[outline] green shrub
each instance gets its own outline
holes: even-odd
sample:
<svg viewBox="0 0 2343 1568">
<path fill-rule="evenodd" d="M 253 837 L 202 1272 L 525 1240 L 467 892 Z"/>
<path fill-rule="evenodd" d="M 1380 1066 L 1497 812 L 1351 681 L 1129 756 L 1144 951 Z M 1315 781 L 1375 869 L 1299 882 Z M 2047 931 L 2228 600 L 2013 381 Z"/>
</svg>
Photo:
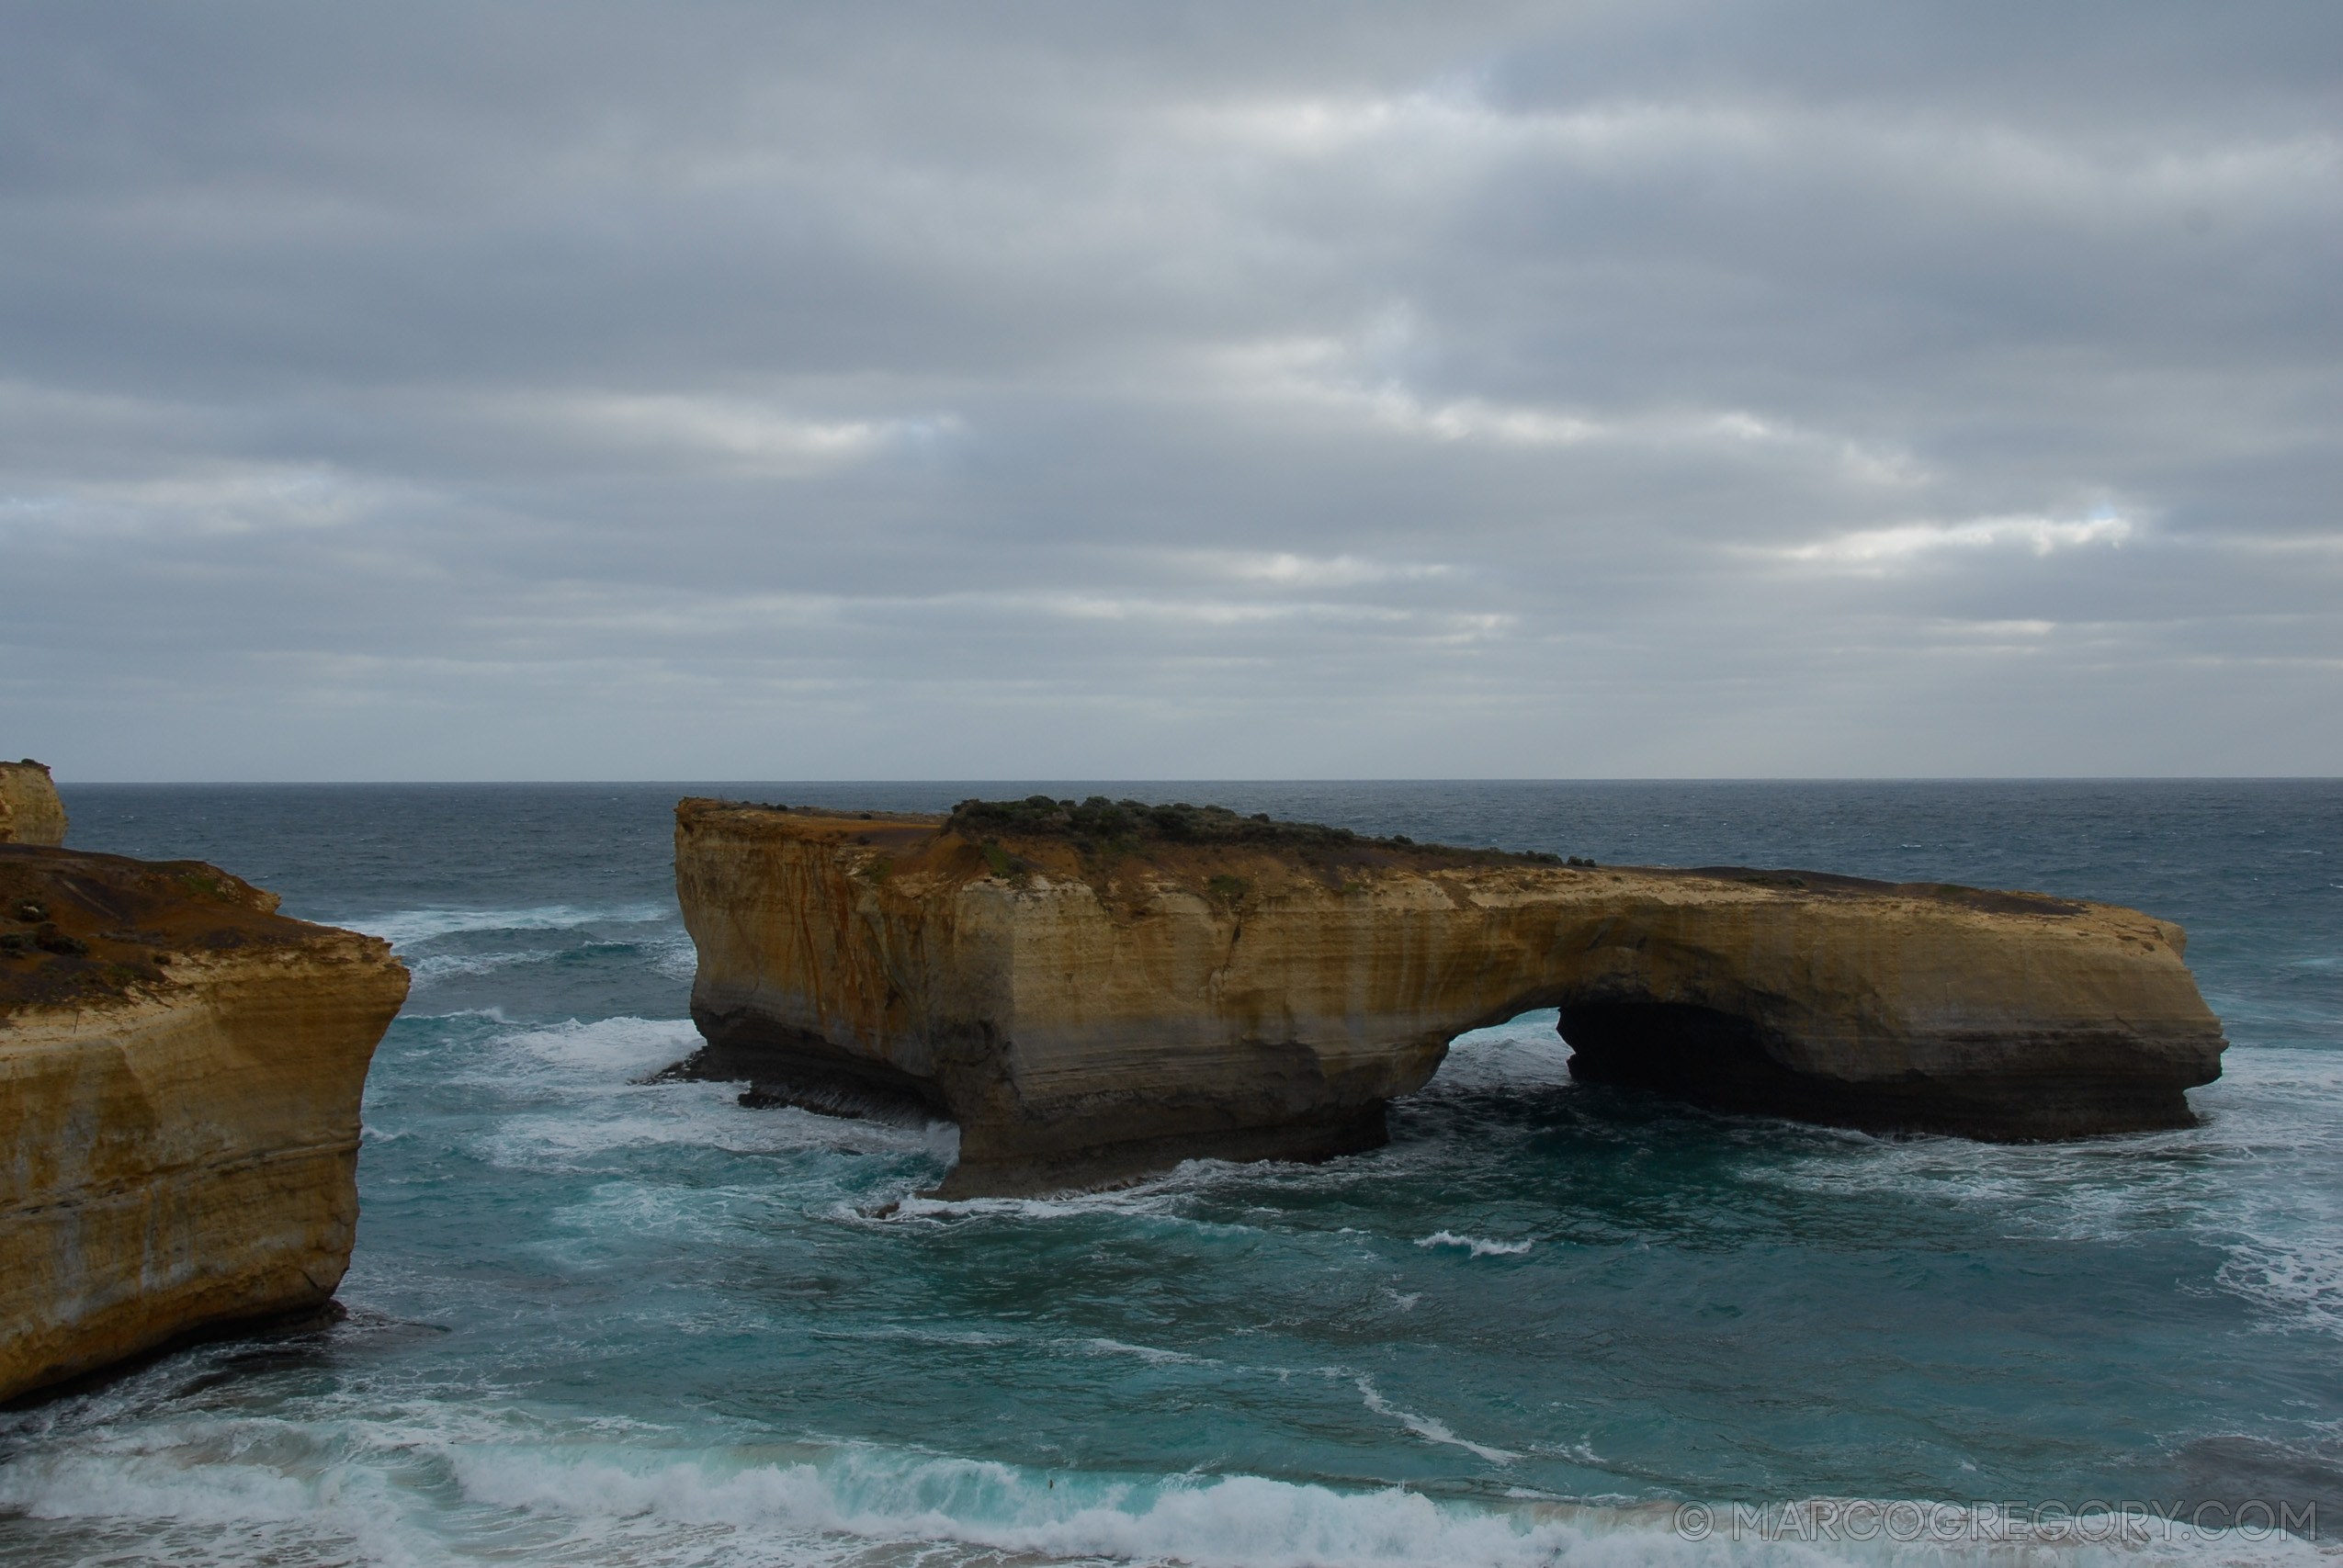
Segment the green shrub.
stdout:
<svg viewBox="0 0 2343 1568">
<path fill-rule="evenodd" d="M 1158 804 L 1093 795 L 1078 802 L 1036 795 L 1014 801 L 964 800 L 954 807 L 947 826 L 961 837 L 979 843 L 1000 835 L 1061 840 L 1086 857 L 1142 853 L 1160 844 L 1251 848 L 1332 858 L 1361 850 L 1392 850 L 1479 863 L 1562 864 L 1562 858 L 1552 853 L 1415 843 L 1405 834 L 1378 838 L 1335 826 L 1276 820 L 1264 812 L 1244 817 L 1226 807 L 1176 802 Z"/>
<path fill-rule="evenodd" d="M 991 875 L 1022 886 L 1029 880 L 1030 869 L 1026 863 L 1008 853 L 995 838 L 987 837 L 979 846 Z"/>
<path fill-rule="evenodd" d="M 33 939 L 39 947 L 50 953 L 68 956 L 85 956 L 90 950 L 87 943 L 64 932 L 52 923 L 46 923 L 36 929 Z"/>
</svg>

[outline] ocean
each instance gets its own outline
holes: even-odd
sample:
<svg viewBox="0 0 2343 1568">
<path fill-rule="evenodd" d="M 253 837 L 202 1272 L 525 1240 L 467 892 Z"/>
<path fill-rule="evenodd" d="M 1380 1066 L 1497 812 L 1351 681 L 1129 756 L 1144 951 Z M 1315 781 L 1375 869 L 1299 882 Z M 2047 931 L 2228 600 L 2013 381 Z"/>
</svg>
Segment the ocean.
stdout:
<svg viewBox="0 0 2343 1568">
<path fill-rule="evenodd" d="M 194 1347 L 69 1396 L 0 1412 L 0 1565 L 544 1565 L 1375 1564 L 2329 1562 L 2343 1545 L 2343 783 L 1024 783 L 385 786 L 64 786 L 78 848 L 212 861 L 284 896 L 286 912 L 388 936 L 415 973 L 413 994 L 377 1055 L 365 1102 L 361 1228 L 337 1326 Z M 640 1081 L 689 1052 L 692 953 L 672 896 L 671 806 L 683 794 L 907 810 L 1035 792 L 1189 800 L 1409 836 L 1651 864 L 1740 863 L 2043 890 L 2134 905 L 2190 929 L 2189 960 L 2233 1044 L 2193 1130 L 2039 1145 L 1874 1138 L 1572 1085 L 1549 1011 L 1463 1038 L 1426 1091 L 1394 1105 L 1388 1147 L 1317 1166 L 1193 1164 L 1126 1190 L 1045 1201 L 920 1201 L 952 1161 L 956 1134 L 740 1107 L 730 1085 Z"/>
</svg>

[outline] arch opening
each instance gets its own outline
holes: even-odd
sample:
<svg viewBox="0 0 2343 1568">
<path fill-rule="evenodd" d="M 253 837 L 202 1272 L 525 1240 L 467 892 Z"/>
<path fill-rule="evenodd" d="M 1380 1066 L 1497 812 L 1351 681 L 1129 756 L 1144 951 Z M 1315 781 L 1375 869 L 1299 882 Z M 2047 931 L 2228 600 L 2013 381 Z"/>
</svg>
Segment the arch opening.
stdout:
<svg viewBox="0 0 2343 1568">
<path fill-rule="evenodd" d="M 1559 1049 L 1553 1066 L 1576 1083 L 1637 1089 L 1712 1109 L 1813 1117 L 1828 1092 L 1814 1079 L 1783 1066 L 1767 1048 L 1760 1026 L 1754 1020 L 1713 1007 L 1631 997 L 1593 1000 L 1542 988 L 1499 1010 L 1478 1027 L 1452 1038 L 1451 1046 L 1468 1045 L 1475 1036 L 1505 1036 L 1526 1044 L 1526 1029 L 1543 1025 Z M 1545 1076 L 1532 1069 L 1532 1081 Z"/>
<path fill-rule="evenodd" d="M 1639 1000 L 1578 1003 L 1561 1007 L 1556 1029 L 1572 1052 L 1568 1064 L 1572 1078 L 1584 1083 L 1640 1089 L 1712 1109 L 1812 1115 L 1819 1085 L 1783 1066 L 1767 1050 L 1758 1026 L 1750 1020 L 1715 1009 L 1691 1004 Z"/>
</svg>

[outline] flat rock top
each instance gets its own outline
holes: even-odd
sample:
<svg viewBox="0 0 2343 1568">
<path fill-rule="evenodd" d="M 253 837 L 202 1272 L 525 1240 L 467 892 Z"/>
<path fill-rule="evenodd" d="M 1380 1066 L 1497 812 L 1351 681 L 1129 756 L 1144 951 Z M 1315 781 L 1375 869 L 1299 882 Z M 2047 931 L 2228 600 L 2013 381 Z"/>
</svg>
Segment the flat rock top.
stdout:
<svg viewBox="0 0 2343 1568">
<path fill-rule="evenodd" d="M 96 1001 L 167 984 L 175 958 L 303 942 L 332 930 L 276 914 L 278 898 L 214 866 L 197 861 L 153 862 L 70 850 L 0 843 L 0 1019 L 22 1009 Z"/>
<path fill-rule="evenodd" d="M 1412 843 L 1405 838 L 1374 838 L 1344 829 L 1239 817 L 1217 808 L 1162 807 L 1162 821 L 1119 810 L 1104 819 L 990 818 L 965 809 L 946 815 L 847 811 L 688 798 L 676 808 L 684 825 L 721 822 L 728 829 L 750 835 L 876 850 L 898 871 L 927 886 L 993 876 L 1019 883 L 1039 874 L 1056 881 L 1086 881 L 1100 888 L 1138 878 L 1161 885 L 1194 884 L 1200 891 L 1217 875 L 1298 874 L 1340 888 L 1348 880 L 1373 874 L 1480 869 L 1561 867 L 1562 856 Z"/>
<path fill-rule="evenodd" d="M 1032 802 L 969 803 L 949 816 L 778 806 L 696 798 L 678 803 L 678 819 L 687 829 L 703 823 L 742 834 L 860 849 L 885 881 L 908 892 L 930 893 L 990 876 L 1016 885 L 1035 878 L 1087 883 L 1106 898 L 1138 885 L 1177 886 L 1234 904 L 1251 892 L 1284 893 L 1307 884 L 1336 892 L 1362 891 L 1388 877 L 1420 875 L 1578 897 L 1614 892 L 1724 902 L 1775 898 L 1892 903 L 1991 917 L 2020 917 L 2151 927 L 2168 941 L 2183 940 L 2178 928 L 2119 908 L 2029 892 L 1982 889 L 1943 883 L 1895 883 L 1816 872 L 1726 866 L 1687 868 L 1613 866 L 1543 853 L 1434 845 L 1191 807 L 1183 818 L 1145 818 L 1126 809 L 1112 818 L 1086 810 L 1047 812 L 1037 797 Z"/>
</svg>

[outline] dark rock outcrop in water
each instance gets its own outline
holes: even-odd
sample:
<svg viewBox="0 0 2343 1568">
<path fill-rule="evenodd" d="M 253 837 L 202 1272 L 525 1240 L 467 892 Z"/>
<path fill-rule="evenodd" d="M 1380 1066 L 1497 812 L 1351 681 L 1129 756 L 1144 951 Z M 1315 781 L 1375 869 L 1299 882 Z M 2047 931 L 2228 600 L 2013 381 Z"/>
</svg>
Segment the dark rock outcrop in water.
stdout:
<svg viewBox="0 0 2343 1568">
<path fill-rule="evenodd" d="M 2215 1078 L 2225 1043 L 2183 962 L 2180 929 L 2128 909 L 2026 894 L 1728 868 L 1658 871 L 1421 845 L 1211 810 L 1036 800 L 936 817 L 819 812 L 688 799 L 678 806 L 677 875 L 684 917 L 699 952 L 692 1010 L 708 1045 L 685 1071 L 749 1080 L 761 1100 L 843 1109 L 921 1106 L 961 1123 L 961 1162 L 941 1189 L 947 1195 L 1008 1194 L 1114 1181 L 1196 1156 L 1314 1158 L 1380 1144 L 1387 1101 L 1423 1085 L 1457 1033 L 1553 1006 L 1579 1078 L 1647 1087 L 1701 1103 L 1859 1127 L 2020 1140 L 2170 1127 L 2191 1121 L 2183 1090 Z"/>
<path fill-rule="evenodd" d="M 321 1307 L 330 1301 L 347 1266 L 356 1224 L 360 1093 L 374 1048 L 405 996 L 409 977 L 381 940 L 277 916 L 277 898 L 201 862 L 154 863 L 11 843 L 0 846 L 0 1400 L 46 1386 L 199 1331 Z"/>
</svg>

